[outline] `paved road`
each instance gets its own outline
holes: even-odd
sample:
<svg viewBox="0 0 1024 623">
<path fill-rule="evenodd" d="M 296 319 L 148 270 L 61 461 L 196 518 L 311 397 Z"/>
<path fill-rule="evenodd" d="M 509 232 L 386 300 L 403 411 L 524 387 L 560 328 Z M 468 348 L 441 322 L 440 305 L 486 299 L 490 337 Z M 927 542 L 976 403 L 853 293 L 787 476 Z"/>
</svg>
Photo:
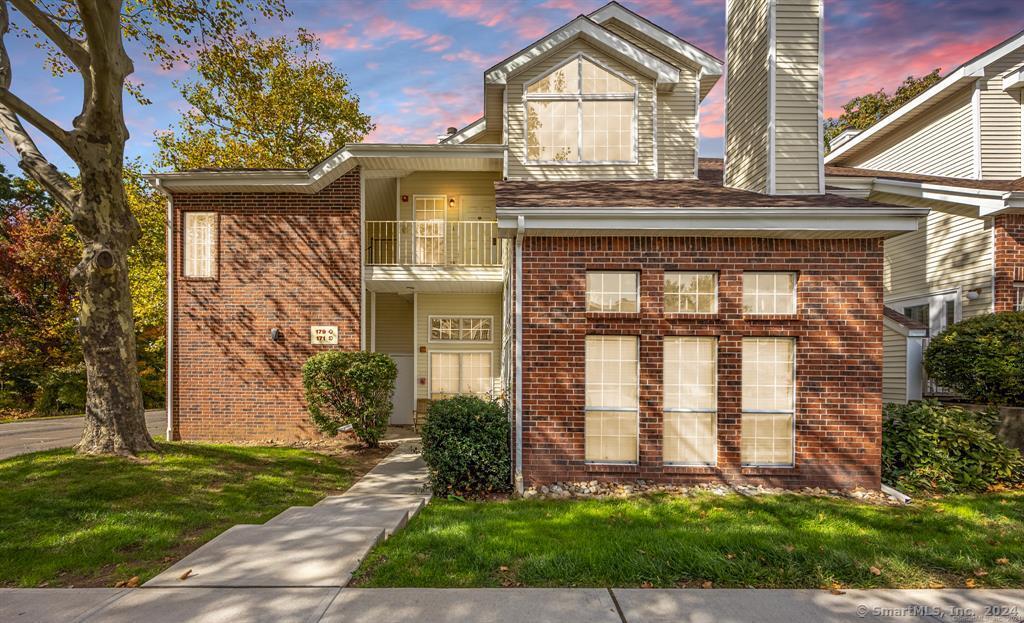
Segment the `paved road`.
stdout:
<svg viewBox="0 0 1024 623">
<path fill-rule="evenodd" d="M 55 448 L 72 446 L 79 441 L 84 425 L 84 417 L 55 418 L 32 420 L 0 424 L 0 460 L 25 453 Z M 147 425 L 151 434 L 163 436 L 166 430 L 166 416 L 164 410 L 151 410 L 146 412 Z"/>
</svg>

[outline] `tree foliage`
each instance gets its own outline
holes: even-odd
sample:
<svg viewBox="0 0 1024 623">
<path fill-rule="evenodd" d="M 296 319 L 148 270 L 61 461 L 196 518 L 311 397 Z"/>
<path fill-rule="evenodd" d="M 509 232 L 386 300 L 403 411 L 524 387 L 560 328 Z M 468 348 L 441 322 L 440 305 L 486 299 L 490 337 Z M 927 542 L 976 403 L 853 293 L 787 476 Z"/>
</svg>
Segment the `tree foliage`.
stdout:
<svg viewBox="0 0 1024 623">
<path fill-rule="evenodd" d="M 941 80 L 940 69 L 936 69 L 923 77 L 908 76 L 892 95 L 886 93 L 884 89 L 853 98 L 843 106 L 843 113 L 837 118 L 829 118 L 825 123 L 825 137 L 826 147 L 838 135 L 846 129 L 866 130 L 896 110 L 927 89 Z"/>
<path fill-rule="evenodd" d="M 331 63 L 319 57 L 319 39 L 307 31 L 300 30 L 294 39 L 286 37 L 261 38 L 253 33 L 219 42 L 202 50 L 193 63 L 199 79 L 175 83 L 190 108 L 175 129 L 158 135 L 158 165 L 178 170 L 212 167 L 239 168 L 307 168 L 321 161 L 345 144 L 362 140 L 374 127 L 369 116 L 359 111 L 359 99 L 350 89 L 348 78 Z"/>
<path fill-rule="evenodd" d="M 925 355 L 925 368 L 930 378 L 942 386 L 952 389 L 968 400 L 997 405 L 1024 406 L 1024 312 L 1004 312 L 974 317 L 951 325 L 929 342 Z"/>
</svg>

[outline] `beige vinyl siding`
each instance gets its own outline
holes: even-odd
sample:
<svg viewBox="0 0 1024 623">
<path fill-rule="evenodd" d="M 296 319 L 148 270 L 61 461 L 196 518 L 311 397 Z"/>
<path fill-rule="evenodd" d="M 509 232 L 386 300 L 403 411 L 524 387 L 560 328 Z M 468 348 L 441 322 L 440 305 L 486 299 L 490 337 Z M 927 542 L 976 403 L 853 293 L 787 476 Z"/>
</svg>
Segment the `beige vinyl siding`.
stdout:
<svg viewBox="0 0 1024 623">
<path fill-rule="evenodd" d="M 526 68 L 508 79 L 508 177 L 512 180 L 624 179 L 637 179 L 652 178 L 654 174 L 654 129 L 653 125 L 655 97 L 653 80 L 582 40 L 577 39 Z M 608 69 L 637 83 L 637 164 L 631 164 L 539 164 L 527 162 L 526 109 L 523 97 L 525 84 L 547 73 L 581 52 Z"/>
<path fill-rule="evenodd" d="M 992 239 L 990 230 L 983 219 L 971 217 L 968 208 L 947 203 L 873 192 L 870 199 L 877 202 L 930 208 L 931 212 L 923 225 L 917 231 L 901 235 L 885 241 L 884 297 L 887 302 L 961 288 L 961 306 L 963 318 L 989 313 L 992 306 Z M 972 302 L 966 296 L 969 290 L 977 290 L 980 297 Z M 897 303 L 892 305 L 898 311 L 902 311 Z"/>
<path fill-rule="evenodd" d="M 504 109 L 504 85 L 485 85 L 484 92 L 484 117 L 486 121 L 486 130 L 464 142 L 471 144 L 499 144 L 503 142 L 502 132 Z"/>
<path fill-rule="evenodd" d="M 1024 48 L 1006 56 L 986 69 L 986 79 L 980 94 L 982 167 L 982 178 L 998 180 L 1016 179 L 1024 175 L 1021 162 L 1022 114 L 1022 90 L 1018 89 L 1008 92 L 1002 89 L 1003 78 L 1011 72 L 1019 69 L 1024 62 Z"/>
<path fill-rule="evenodd" d="M 374 327 L 376 352 L 380 352 L 392 354 L 412 354 L 414 350 L 413 341 L 413 306 L 412 295 L 402 295 L 386 293 L 374 293 L 375 300 L 373 304 L 376 312 Z"/>
<path fill-rule="evenodd" d="M 906 403 L 907 389 L 907 337 L 892 329 L 888 326 L 883 326 L 883 403 Z"/>
<path fill-rule="evenodd" d="M 695 154 L 698 146 L 697 106 L 697 73 L 688 61 L 685 62 L 669 49 L 616 20 L 610 20 L 603 25 L 606 29 L 680 68 L 680 81 L 671 92 L 656 92 L 657 102 L 657 141 L 658 177 L 662 179 L 688 179 L 697 177 Z"/>
<path fill-rule="evenodd" d="M 400 220 L 413 220 L 413 204 L 415 195 L 444 195 L 455 200 L 455 206 L 449 208 L 447 216 L 449 221 L 462 220 L 461 209 L 461 197 L 469 195 L 494 197 L 494 182 L 500 180 L 501 176 L 499 172 L 435 172 L 427 171 L 414 173 L 400 179 L 398 195 L 408 195 L 408 202 L 400 202 L 398 213 Z M 492 210 L 491 217 L 495 218 Z"/>
<path fill-rule="evenodd" d="M 365 190 L 365 220 L 370 221 L 388 221 L 395 220 L 396 192 L 396 179 L 381 179 L 369 178 L 364 180 Z"/>
<path fill-rule="evenodd" d="M 776 0 L 776 31 L 775 142 L 775 191 L 779 194 L 816 194 L 820 192 L 821 150 L 819 139 L 820 124 L 818 95 L 820 74 L 819 7 L 818 1 L 798 0 Z"/>
<path fill-rule="evenodd" d="M 727 17 L 729 36 L 727 53 L 728 71 L 726 87 L 726 133 L 725 142 L 726 162 L 725 183 L 729 186 L 764 193 L 768 188 L 768 107 L 769 92 L 768 69 L 768 3 L 730 0 Z"/>
<path fill-rule="evenodd" d="M 427 352 L 417 352 L 417 378 L 427 379 L 427 384 L 422 384 L 417 381 L 416 392 L 417 399 L 429 399 L 429 368 L 430 352 L 449 351 L 463 352 L 470 351 L 485 351 L 491 353 L 491 374 L 495 391 L 500 391 L 501 346 L 502 342 L 502 299 L 500 293 L 487 293 L 485 294 L 418 294 L 416 298 L 416 344 L 420 347 L 426 347 Z M 493 316 L 492 324 L 493 338 L 491 344 L 450 344 L 429 342 L 429 318 L 431 316 Z"/>
<path fill-rule="evenodd" d="M 849 160 L 844 160 L 842 165 L 866 168 L 910 173 L 956 177 L 974 177 L 974 155 L 972 101 L 973 85 L 968 85 L 948 98 L 911 125 L 880 140 L 870 149 Z"/>
</svg>

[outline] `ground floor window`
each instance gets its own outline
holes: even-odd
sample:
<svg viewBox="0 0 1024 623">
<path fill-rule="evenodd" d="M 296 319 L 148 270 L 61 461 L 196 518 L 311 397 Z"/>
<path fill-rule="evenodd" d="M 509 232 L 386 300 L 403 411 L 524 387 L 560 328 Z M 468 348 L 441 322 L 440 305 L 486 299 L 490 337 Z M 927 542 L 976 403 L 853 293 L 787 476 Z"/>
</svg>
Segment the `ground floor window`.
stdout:
<svg viewBox="0 0 1024 623">
<path fill-rule="evenodd" d="M 663 362 L 664 382 L 663 459 L 666 463 L 680 465 L 714 465 L 716 461 L 717 379 L 717 340 L 713 337 L 666 337 L 664 341 Z"/>
<path fill-rule="evenodd" d="M 1024 283 L 1019 282 L 1015 284 L 1015 311 L 1024 311 Z"/>
<path fill-rule="evenodd" d="M 744 465 L 759 466 L 792 466 L 794 461 L 795 373 L 795 340 L 791 338 L 752 337 L 743 339 L 742 384 L 741 460 Z"/>
<path fill-rule="evenodd" d="M 638 338 L 634 336 L 587 336 L 585 343 L 585 460 L 593 462 L 624 463 L 637 462 L 638 452 Z"/>
<path fill-rule="evenodd" d="M 491 352 L 431 352 L 430 357 L 430 390 L 431 398 L 436 399 L 459 394 L 473 394 L 481 396 L 489 396 L 492 391 Z"/>
</svg>

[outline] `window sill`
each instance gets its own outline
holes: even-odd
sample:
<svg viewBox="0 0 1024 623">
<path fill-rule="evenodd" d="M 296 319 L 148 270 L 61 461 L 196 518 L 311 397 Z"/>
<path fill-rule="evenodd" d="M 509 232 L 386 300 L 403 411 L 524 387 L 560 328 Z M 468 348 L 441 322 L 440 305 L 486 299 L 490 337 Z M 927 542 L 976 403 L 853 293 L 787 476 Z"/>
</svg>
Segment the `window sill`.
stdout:
<svg viewBox="0 0 1024 623">
<path fill-rule="evenodd" d="M 219 277 L 201 277 L 181 276 L 179 280 L 186 282 L 215 282 L 219 281 Z"/>
<path fill-rule="evenodd" d="M 794 322 L 799 321 L 802 319 L 800 314 L 743 314 L 743 321 L 753 321 L 770 322 L 787 321 Z"/>
<path fill-rule="evenodd" d="M 717 465 L 687 465 L 681 464 L 663 463 L 663 470 L 668 473 L 691 474 L 712 474 L 717 472 Z"/>
<path fill-rule="evenodd" d="M 746 476 L 769 475 L 773 475 L 783 473 L 792 473 L 796 466 L 794 465 L 779 465 L 775 466 L 741 466 L 741 474 Z"/>
<path fill-rule="evenodd" d="M 593 320 L 606 320 L 629 319 L 640 319 L 642 315 L 640 312 L 590 312 L 589 310 L 586 314 L 586 318 Z"/>
<path fill-rule="evenodd" d="M 717 312 L 715 313 L 703 313 L 681 312 L 665 312 L 665 318 L 668 320 L 721 320 L 721 314 Z"/>
<path fill-rule="evenodd" d="M 585 471 L 595 473 L 639 473 L 639 464 L 634 462 L 628 463 L 612 463 L 584 462 Z"/>
</svg>

